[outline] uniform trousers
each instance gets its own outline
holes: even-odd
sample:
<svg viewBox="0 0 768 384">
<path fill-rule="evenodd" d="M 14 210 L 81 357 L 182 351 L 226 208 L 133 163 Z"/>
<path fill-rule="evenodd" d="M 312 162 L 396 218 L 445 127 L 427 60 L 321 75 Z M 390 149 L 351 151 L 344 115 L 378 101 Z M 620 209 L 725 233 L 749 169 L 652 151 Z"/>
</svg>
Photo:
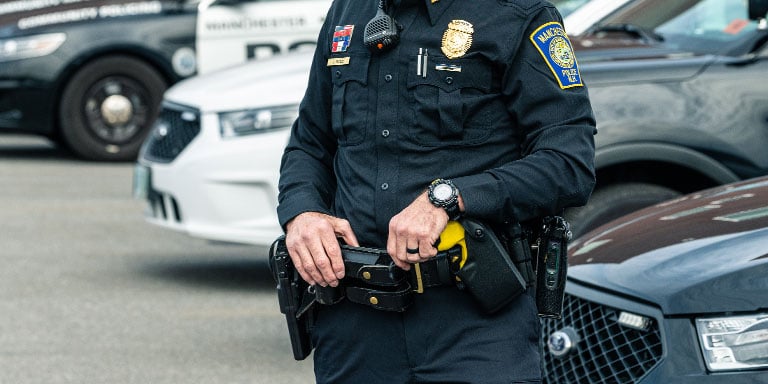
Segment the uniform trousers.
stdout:
<svg viewBox="0 0 768 384">
<path fill-rule="evenodd" d="M 331 306 L 320 305 L 312 334 L 314 366 L 316 380 L 318 384 L 343 383 L 355 384 L 478 383 L 486 384 L 541 383 L 539 335 L 540 326 L 531 290 L 517 298 L 505 308 L 492 315 L 483 314 L 469 294 L 453 286 L 426 288 L 424 293 L 415 295 L 414 303 L 403 313 L 378 310 L 346 300 Z"/>
</svg>

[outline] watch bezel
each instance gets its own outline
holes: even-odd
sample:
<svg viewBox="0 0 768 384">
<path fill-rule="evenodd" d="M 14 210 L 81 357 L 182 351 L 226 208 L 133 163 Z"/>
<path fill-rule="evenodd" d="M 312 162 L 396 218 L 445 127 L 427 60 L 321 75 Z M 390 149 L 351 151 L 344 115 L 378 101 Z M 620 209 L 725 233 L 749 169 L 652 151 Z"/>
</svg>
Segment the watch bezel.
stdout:
<svg viewBox="0 0 768 384">
<path fill-rule="evenodd" d="M 443 202 L 444 201 L 450 201 L 450 200 L 454 194 L 454 190 L 451 186 L 446 183 L 439 183 L 434 186 L 433 190 L 433 194 L 436 200 Z"/>
<path fill-rule="evenodd" d="M 429 199 L 431 203 L 437 207 L 443 208 L 445 209 L 458 204 L 458 190 L 454 184 L 450 180 L 442 179 L 436 179 L 430 184 L 428 194 Z M 447 199 L 442 199 L 438 198 L 435 194 L 435 189 L 441 185 L 446 185 L 450 187 L 451 193 L 450 197 Z"/>
</svg>

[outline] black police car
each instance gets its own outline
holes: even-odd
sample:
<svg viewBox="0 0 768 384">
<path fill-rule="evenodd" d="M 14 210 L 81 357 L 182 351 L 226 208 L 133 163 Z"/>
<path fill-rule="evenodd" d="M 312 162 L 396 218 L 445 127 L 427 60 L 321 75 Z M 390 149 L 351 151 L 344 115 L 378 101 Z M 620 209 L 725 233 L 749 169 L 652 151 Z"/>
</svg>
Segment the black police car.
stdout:
<svg viewBox="0 0 768 384">
<path fill-rule="evenodd" d="M 643 384 L 648 383 L 740 384 L 768 382 L 768 177 L 762 177 L 699 192 L 641 210 L 600 227 L 571 243 L 569 251 L 569 266 L 562 320 L 542 320 L 541 338 L 544 349 L 543 367 L 548 384 L 591 383 Z"/>
<path fill-rule="evenodd" d="M 99 160 L 133 160 L 156 115 L 163 93 L 169 84 L 195 73 L 195 55 L 196 1 L 170 0 L 159 1 L 121 0 L 20 0 L 0 2 L 0 131 L 34 133 L 47 136 L 70 147 L 77 154 L 85 158 Z"/>
<path fill-rule="evenodd" d="M 587 207 L 568 212 L 576 236 L 603 223 L 639 208 L 701 189 L 768 174 L 768 91 L 763 80 L 768 72 L 766 0 L 632 0 L 583 35 L 571 37 L 584 81 L 588 85 L 597 121 L 596 152 L 597 186 Z"/>
</svg>

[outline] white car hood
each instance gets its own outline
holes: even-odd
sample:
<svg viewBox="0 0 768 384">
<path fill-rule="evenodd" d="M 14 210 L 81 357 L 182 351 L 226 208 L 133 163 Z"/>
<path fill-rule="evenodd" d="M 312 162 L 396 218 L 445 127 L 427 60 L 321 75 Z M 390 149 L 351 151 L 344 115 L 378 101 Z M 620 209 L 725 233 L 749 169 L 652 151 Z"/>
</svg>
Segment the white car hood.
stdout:
<svg viewBox="0 0 768 384">
<path fill-rule="evenodd" d="M 300 52 L 300 53 L 280 55 L 272 58 L 257 60 L 204 75 L 197 76 L 181 81 L 166 91 L 164 97 L 166 101 L 196 108 L 205 113 L 257 108 L 262 106 L 296 104 L 302 99 L 307 83 L 312 57 L 312 52 Z"/>
</svg>

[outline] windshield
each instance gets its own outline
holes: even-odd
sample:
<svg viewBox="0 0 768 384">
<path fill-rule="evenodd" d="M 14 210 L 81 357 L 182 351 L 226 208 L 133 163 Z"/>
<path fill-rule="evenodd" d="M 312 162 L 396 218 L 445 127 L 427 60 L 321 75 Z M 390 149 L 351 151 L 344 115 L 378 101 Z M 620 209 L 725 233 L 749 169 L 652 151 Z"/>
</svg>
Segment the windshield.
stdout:
<svg viewBox="0 0 768 384">
<path fill-rule="evenodd" d="M 556 7 L 563 17 L 570 15 L 574 11 L 591 0 L 550 0 Z"/>
<path fill-rule="evenodd" d="M 600 22 L 600 25 L 630 25 L 658 35 L 670 47 L 705 53 L 718 53 L 757 29 L 757 22 L 748 19 L 748 0 L 636 0 L 629 3 Z"/>
<path fill-rule="evenodd" d="M 555 0 L 554 3 L 558 8 L 562 14 L 564 19 L 564 26 L 568 34 L 573 36 L 582 34 L 605 17 L 626 3 L 632 0 Z"/>
</svg>

